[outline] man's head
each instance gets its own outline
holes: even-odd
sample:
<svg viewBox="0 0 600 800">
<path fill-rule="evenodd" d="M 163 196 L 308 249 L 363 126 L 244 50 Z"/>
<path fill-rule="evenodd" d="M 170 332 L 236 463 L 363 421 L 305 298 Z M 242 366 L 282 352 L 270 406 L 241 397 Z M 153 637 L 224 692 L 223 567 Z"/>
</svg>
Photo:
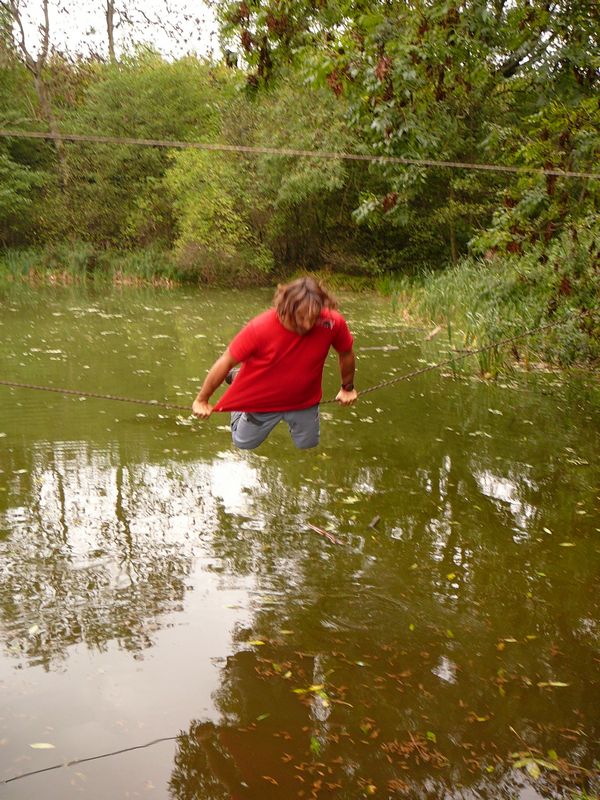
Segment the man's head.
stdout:
<svg viewBox="0 0 600 800">
<path fill-rule="evenodd" d="M 313 277 L 305 276 L 285 285 L 279 285 L 274 297 L 274 304 L 280 320 L 285 327 L 301 335 L 308 333 L 315 326 L 323 308 L 336 308 L 336 301 Z"/>
</svg>

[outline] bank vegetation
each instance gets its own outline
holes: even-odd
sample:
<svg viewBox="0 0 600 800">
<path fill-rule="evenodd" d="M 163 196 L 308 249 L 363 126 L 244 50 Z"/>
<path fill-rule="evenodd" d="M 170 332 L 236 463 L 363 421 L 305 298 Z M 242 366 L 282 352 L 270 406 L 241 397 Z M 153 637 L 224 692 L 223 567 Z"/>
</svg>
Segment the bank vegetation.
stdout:
<svg viewBox="0 0 600 800">
<path fill-rule="evenodd" d="M 51 132 L 54 140 L 0 136 L 0 272 L 5 280 L 103 281 L 235 286 L 266 285 L 303 270 L 317 270 L 337 285 L 377 288 L 415 316 L 442 325 L 458 348 L 485 342 L 562 317 L 567 321 L 536 354 L 558 364 L 595 363 L 600 358 L 600 180 L 596 177 L 564 177 L 535 170 L 597 174 L 600 149 L 600 42 L 593 4 L 556 0 L 551 9 L 539 2 L 490 0 L 367 3 L 217 2 L 223 57 L 215 60 L 191 55 L 174 60 L 139 42 L 118 55 L 109 35 L 107 52 L 72 58 L 54 48 L 49 19 L 40 17 L 41 36 L 34 53 L 21 26 L 19 3 L 0 4 L 0 129 Z M 347 153 L 528 168 L 519 173 L 373 162 L 67 141 L 61 133 Z"/>
</svg>

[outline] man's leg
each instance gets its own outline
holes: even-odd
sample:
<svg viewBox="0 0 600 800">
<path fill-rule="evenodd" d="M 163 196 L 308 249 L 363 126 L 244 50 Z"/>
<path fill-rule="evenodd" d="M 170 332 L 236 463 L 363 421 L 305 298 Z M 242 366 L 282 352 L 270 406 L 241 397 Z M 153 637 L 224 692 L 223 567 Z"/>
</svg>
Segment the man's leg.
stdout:
<svg viewBox="0 0 600 800">
<path fill-rule="evenodd" d="M 315 447 L 319 444 L 320 430 L 320 425 L 319 406 L 316 405 L 306 409 L 286 412 L 282 415 L 288 424 L 291 435 L 296 446 L 301 449 L 305 449 Z"/>
<path fill-rule="evenodd" d="M 282 419 L 283 414 L 278 412 L 260 413 L 236 412 L 232 412 L 231 421 L 232 438 L 234 445 L 242 449 L 255 449 L 262 443 L 277 424 Z"/>
</svg>

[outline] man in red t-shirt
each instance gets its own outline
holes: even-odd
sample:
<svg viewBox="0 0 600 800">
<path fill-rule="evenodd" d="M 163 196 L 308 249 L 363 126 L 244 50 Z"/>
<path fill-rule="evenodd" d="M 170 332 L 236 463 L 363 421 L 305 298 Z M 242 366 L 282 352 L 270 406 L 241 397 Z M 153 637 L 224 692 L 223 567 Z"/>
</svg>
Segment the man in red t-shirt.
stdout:
<svg viewBox="0 0 600 800">
<path fill-rule="evenodd" d="M 211 367 L 192 407 L 192 414 L 205 420 L 214 411 L 232 411 L 231 427 L 234 445 L 246 449 L 254 449 L 260 445 L 279 421 L 286 421 L 295 444 L 300 448 L 315 447 L 319 441 L 319 403 L 322 397 L 322 374 L 325 360 L 331 346 L 338 352 L 341 384 L 336 400 L 343 405 L 352 405 L 358 396 L 354 388 L 355 358 L 353 350 L 353 338 L 343 317 L 335 309 L 335 301 L 311 276 L 277 287 L 273 307 L 254 318 L 237 334 L 223 354 Z M 241 366 L 229 388 L 213 408 L 208 400 L 239 362 Z"/>
</svg>

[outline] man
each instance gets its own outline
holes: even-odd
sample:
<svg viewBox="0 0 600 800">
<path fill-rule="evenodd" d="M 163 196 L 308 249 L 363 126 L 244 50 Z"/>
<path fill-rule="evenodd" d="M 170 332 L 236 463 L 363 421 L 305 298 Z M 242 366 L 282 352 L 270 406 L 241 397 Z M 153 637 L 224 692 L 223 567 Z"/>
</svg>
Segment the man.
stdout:
<svg viewBox="0 0 600 800">
<path fill-rule="evenodd" d="M 331 346 L 338 352 L 341 386 L 335 400 L 343 405 L 352 405 L 358 396 L 354 386 L 355 361 L 352 336 L 342 315 L 336 311 L 336 302 L 315 279 L 304 277 L 277 288 L 273 307 L 254 318 L 237 334 L 223 354 L 211 367 L 192 407 L 192 413 L 202 419 L 208 418 L 213 411 L 232 411 L 231 423 L 233 443 L 242 449 L 253 449 L 259 446 L 281 420 L 286 420 L 295 446 L 303 449 L 317 446 L 319 442 L 319 403 L 322 397 L 322 376 L 325 359 Z M 208 399 L 240 362 L 241 367 L 231 382 L 231 386 L 213 408 Z"/>
</svg>

